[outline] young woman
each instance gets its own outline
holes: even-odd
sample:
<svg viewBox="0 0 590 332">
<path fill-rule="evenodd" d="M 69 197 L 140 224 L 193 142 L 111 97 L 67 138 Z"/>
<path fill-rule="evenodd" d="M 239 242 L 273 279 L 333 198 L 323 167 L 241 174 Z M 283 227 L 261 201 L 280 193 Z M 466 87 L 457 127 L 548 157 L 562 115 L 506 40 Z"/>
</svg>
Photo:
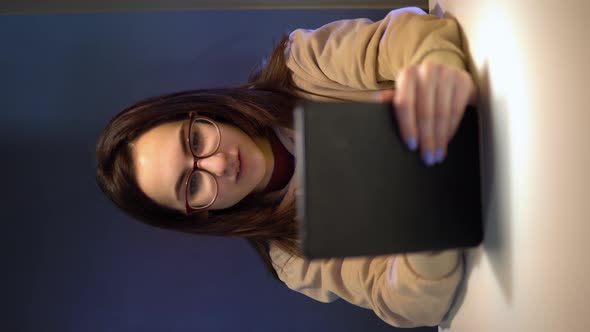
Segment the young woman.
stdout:
<svg viewBox="0 0 590 332">
<path fill-rule="evenodd" d="M 247 85 L 235 88 L 189 91 L 147 99 L 128 108 L 111 120 L 100 137 L 97 149 L 98 166 L 97 179 L 101 188 L 122 210 L 152 226 L 202 234 L 244 237 L 252 243 L 272 272 L 290 288 L 322 302 L 329 302 L 341 298 L 356 305 L 371 309 L 388 324 L 403 327 L 437 325 L 448 310 L 461 276 L 461 252 L 454 250 L 442 252 L 308 261 L 299 253 L 294 204 L 297 181 L 293 178 L 295 161 L 291 111 L 298 99 L 391 102 L 395 104 L 401 132 L 411 150 L 418 150 L 427 166 L 443 162 L 448 142 L 454 135 L 466 105 L 475 98 L 475 85 L 466 70 L 459 29 L 455 21 L 426 15 L 420 9 L 393 10 L 382 21 L 374 22 L 364 19 L 336 21 L 315 30 L 296 30 L 282 40 L 267 61 L 263 62 L 251 76 Z"/>
</svg>

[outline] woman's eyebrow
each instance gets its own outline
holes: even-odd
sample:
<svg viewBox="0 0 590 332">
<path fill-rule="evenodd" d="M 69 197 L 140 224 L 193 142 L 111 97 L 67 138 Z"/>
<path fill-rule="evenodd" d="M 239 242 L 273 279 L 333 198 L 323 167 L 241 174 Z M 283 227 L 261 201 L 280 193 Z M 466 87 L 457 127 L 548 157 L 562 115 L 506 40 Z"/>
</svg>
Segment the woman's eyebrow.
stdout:
<svg viewBox="0 0 590 332">
<path fill-rule="evenodd" d="M 183 123 L 180 128 L 179 132 L 180 140 L 180 144 L 182 148 L 184 155 L 188 155 L 190 152 L 188 151 L 187 142 L 187 136 L 185 135 L 186 131 L 188 128 L 185 129 L 185 124 Z"/>
<path fill-rule="evenodd" d="M 178 201 L 181 202 L 181 190 L 184 183 L 184 175 L 183 177 L 182 174 L 179 177 L 175 186 L 175 194 Z"/>
<path fill-rule="evenodd" d="M 179 140 L 184 156 L 186 156 L 190 154 L 187 147 L 186 141 L 186 137 L 185 132 L 186 132 L 184 124 L 182 124 L 179 131 Z M 185 178 L 184 173 L 186 172 L 181 172 L 180 176 L 179 176 L 175 186 L 175 194 L 178 201 L 181 201 L 181 190 L 184 183 Z"/>
</svg>

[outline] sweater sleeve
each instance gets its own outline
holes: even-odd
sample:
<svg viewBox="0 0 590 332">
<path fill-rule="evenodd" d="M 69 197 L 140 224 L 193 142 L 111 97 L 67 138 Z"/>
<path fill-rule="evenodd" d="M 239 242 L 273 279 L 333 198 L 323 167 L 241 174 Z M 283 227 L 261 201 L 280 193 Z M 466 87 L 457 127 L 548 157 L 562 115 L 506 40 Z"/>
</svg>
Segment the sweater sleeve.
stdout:
<svg viewBox="0 0 590 332">
<path fill-rule="evenodd" d="M 350 99 L 364 99 L 354 98 L 354 92 L 392 88 L 399 71 L 408 65 L 424 63 L 443 63 L 465 70 L 465 58 L 462 48 L 461 35 L 457 22 L 453 19 L 427 15 L 419 8 L 406 8 L 392 11 L 382 20 L 376 22 L 366 19 L 356 19 L 335 21 L 314 30 L 298 29 L 291 33 L 285 55 L 288 67 L 291 71 L 295 85 L 306 92 L 329 97 L 338 97 L 337 91 L 353 94 Z"/>
<path fill-rule="evenodd" d="M 309 260 L 287 254 L 275 247 L 270 253 L 279 277 L 289 288 L 322 302 L 331 302 L 340 298 L 350 303 L 373 310 L 381 319 L 391 325 L 399 327 L 434 326 L 441 322 L 450 307 L 456 289 L 462 277 L 462 257 L 457 250 L 445 251 L 436 255 L 426 254 L 415 254 L 371 257 L 356 257 L 332 259 Z"/>
</svg>

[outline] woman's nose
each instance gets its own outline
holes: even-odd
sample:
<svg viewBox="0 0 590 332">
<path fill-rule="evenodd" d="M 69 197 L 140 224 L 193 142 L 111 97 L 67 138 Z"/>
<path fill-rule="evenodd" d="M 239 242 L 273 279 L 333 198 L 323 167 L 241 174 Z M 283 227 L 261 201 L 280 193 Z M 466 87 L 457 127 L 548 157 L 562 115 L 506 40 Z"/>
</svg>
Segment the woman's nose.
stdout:
<svg viewBox="0 0 590 332">
<path fill-rule="evenodd" d="M 221 152 L 217 152 L 217 153 L 213 155 L 206 158 L 200 159 L 197 162 L 197 167 L 201 169 L 205 170 L 219 177 L 223 176 L 226 172 L 229 164 L 226 154 Z"/>
</svg>

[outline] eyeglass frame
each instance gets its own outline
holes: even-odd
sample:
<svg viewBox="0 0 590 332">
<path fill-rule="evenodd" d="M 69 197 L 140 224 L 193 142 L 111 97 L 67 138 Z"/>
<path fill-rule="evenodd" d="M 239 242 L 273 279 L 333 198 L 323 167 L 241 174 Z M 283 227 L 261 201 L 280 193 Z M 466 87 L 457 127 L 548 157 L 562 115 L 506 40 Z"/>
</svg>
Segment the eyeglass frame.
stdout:
<svg viewBox="0 0 590 332">
<path fill-rule="evenodd" d="M 219 149 L 221 141 L 221 131 L 217 123 L 212 119 L 203 116 L 195 117 L 196 112 L 189 112 L 189 126 L 187 132 L 186 140 L 188 144 L 188 147 L 193 157 L 194 161 L 193 167 L 185 182 L 185 208 L 187 214 L 191 214 L 195 212 L 202 211 L 208 208 L 213 205 L 216 200 L 218 196 L 218 183 L 215 175 L 208 171 L 203 169 L 199 168 L 197 164 L 199 159 L 207 158 L 215 154 Z M 216 189 L 215 195 L 212 201 L 208 204 L 203 207 L 195 209 L 190 206 L 188 199 L 189 182 L 194 173 L 200 171 L 210 174 L 213 178 L 215 183 Z M 199 119 L 203 119 L 213 124 L 217 131 L 218 136 L 218 140 L 217 145 L 213 151 L 207 155 L 201 156 L 196 156 L 194 152 L 190 143 L 190 137 L 193 124 Z"/>
</svg>

